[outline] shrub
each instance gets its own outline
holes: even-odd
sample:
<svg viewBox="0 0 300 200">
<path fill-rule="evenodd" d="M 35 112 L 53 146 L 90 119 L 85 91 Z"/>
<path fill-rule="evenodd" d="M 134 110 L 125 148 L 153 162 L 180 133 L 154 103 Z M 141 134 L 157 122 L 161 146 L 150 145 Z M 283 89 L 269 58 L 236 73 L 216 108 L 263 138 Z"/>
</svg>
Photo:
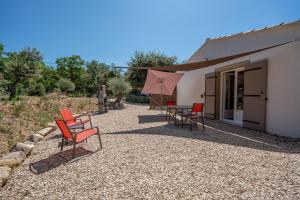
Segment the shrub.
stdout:
<svg viewBox="0 0 300 200">
<path fill-rule="evenodd" d="M 117 99 L 117 101 L 121 102 L 122 97 L 130 92 L 132 88 L 129 82 L 127 82 L 124 78 L 120 77 L 121 78 L 114 78 L 109 80 L 108 85 L 109 89 L 111 90 L 113 94 Z"/>
<path fill-rule="evenodd" d="M 16 90 L 15 95 L 12 99 L 11 97 L 10 100 L 16 101 L 16 99 L 17 101 L 22 94 L 24 89 L 24 88 L 23 84 L 19 83 L 16 85 Z"/>
<path fill-rule="evenodd" d="M 39 96 L 44 96 L 46 92 L 45 88 L 43 83 L 38 83 L 36 89 L 38 97 Z"/>
<path fill-rule="evenodd" d="M 33 82 L 35 83 L 31 83 L 28 89 L 28 94 L 31 96 L 44 96 L 46 92 L 45 88 L 43 83 L 37 83 Z"/>
<path fill-rule="evenodd" d="M 133 95 L 129 95 L 126 97 L 126 101 L 129 102 L 134 103 L 149 104 L 150 102 L 150 100 L 148 96 L 139 96 Z"/>
<path fill-rule="evenodd" d="M 71 91 L 74 91 L 75 87 L 74 83 L 71 80 L 63 78 L 60 78 L 57 83 L 57 87 L 59 88 L 61 92 L 66 94 L 67 93 Z"/>
</svg>

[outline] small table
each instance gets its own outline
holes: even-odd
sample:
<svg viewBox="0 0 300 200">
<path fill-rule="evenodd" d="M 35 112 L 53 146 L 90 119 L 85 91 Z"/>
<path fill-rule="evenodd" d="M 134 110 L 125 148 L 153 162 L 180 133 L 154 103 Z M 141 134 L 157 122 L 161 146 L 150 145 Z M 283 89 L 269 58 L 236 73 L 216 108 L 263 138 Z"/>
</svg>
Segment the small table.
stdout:
<svg viewBox="0 0 300 200">
<path fill-rule="evenodd" d="M 192 106 L 188 105 L 170 105 L 172 106 L 167 106 L 167 110 L 166 117 L 168 120 L 169 123 L 171 112 L 171 110 L 175 110 L 175 112 L 173 116 L 175 125 L 176 125 L 176 115 L 177 113 L 181 113 L 185 110 L 191 110 L 192 108 Z"/>
</svg>

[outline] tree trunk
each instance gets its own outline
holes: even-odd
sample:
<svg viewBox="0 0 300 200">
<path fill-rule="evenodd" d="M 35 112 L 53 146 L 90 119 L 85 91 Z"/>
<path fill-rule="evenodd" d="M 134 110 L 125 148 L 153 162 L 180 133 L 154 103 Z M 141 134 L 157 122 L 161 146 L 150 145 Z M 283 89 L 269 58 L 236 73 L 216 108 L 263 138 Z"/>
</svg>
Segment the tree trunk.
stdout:
<svg viewBox="0 0 300 200">
<path fill-rule="evenodd" d="M 9 95 L 9 100 L 11 100 L 15 98 L 16 96 L 16 86 L 10 86 L 9 89 L 10 97 Z"/>
</svg>

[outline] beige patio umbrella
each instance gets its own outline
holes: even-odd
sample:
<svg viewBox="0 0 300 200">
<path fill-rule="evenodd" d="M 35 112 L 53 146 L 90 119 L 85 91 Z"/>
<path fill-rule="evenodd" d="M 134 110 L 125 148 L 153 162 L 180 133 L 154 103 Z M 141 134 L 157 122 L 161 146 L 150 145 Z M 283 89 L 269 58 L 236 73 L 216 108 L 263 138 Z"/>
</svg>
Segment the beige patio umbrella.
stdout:
<svg viewBox="0 0 300 200">
<path fill-rule="evenodd" d="M 144 87 L 142 91 L 143 94 L 160 94 L 161 104 L 161 115 L 162 113 L 162 95 L 172 95 L 175 88 L 182 75 L 183 74 L 177 73 L 173 73 L 157 71 L 149 69 L 148 70 L 147 76 Z"/>
</svg>

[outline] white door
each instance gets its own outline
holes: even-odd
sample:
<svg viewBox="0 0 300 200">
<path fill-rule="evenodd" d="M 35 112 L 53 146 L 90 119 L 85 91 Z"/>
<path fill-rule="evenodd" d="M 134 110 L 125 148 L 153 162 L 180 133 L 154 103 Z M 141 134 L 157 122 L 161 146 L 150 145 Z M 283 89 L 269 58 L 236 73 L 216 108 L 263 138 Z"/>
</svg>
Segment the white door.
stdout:
<svg viewBox="0 0 300 200">
<path fill-rule="evenodd" d="M 244 82 L 244 68 L 237 68 L 239 69 L 235 69 L 228 71 L 222 73 L 222 80 L 223 78 L 222 85 L 222 113 L 222 120 L 230 122 L 236 124 L 242 125 L 243 123 L 243 104 Z"/>
</svg>

